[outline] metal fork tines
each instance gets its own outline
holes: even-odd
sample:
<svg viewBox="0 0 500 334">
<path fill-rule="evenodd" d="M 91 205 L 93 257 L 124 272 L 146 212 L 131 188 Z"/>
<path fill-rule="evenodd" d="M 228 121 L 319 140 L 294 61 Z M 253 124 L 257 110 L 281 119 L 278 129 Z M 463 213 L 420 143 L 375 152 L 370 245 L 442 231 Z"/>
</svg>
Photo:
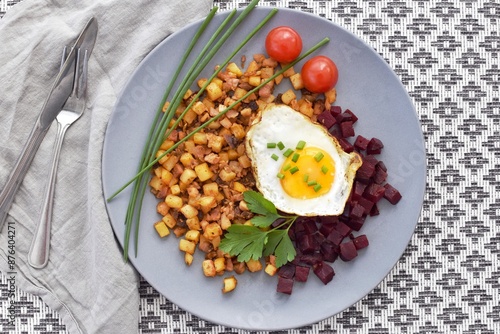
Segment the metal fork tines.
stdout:
<svg viewBox="0 0 500 334">
<path fill-rule="evenodd" d="M 51 228 L 53 200 L 54 196 L 59 157 L 63 141 L 66 131 L 74 122 L 80 118 L 84 111 L 86 102 L 88 55 L 87 50 L 78 49 L 76 53 L 75 68 L 75 73 L 72 92 L 56 118 L 57 124 L 57 132 L 48 183 L 45 194 L 39 222 L 33 238 L 28 256 L 28 261 L 31 266 L 35 268 L 41 268 L 45 267 L 48 261 L 49 255 Z M 66 46 L 63 51 L 61 66 L 64 62 L 68 54 Z"/>
</svg>

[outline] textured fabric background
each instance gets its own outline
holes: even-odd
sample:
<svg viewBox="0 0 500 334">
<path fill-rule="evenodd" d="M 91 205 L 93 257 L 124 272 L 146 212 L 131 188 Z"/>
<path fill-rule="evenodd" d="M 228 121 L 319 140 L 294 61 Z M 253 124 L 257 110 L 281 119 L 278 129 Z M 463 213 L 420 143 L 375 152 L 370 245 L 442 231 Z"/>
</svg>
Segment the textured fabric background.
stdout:
<svg viewBox="0 0 500 334">
<path fill-rule="evenodd" d="M 352 1 L 283 1 L 260 1 L 263 6 L 289 7 L 319 15 L 339 24 L 358 35 L 384 57 L 401 79 L 413 100 L 425 135 L 428 165 L 428 187 L 421 216 L 415 234 L 402 258 L 383 282 L 363 299 L 340 314 L 313 325 L 284 333 L 500 333 L 500 175 L 500 73 L 499 64 L 500 42 L 500 5 L 497 0 L 424 0 L 414 1 L 392 0 Z M 209 323 L 181 310 L 156 292 L 147 282 L 142 281 L 140 288 L 141 297 L 139 330 L 143 333 L 238 333 L 242 332 Z M 17 333 L 65 333 L 58 316 L 33 296 L 17 291 L 15 303 L 22 313 L 18 318 Z M 7 282 L 4 276 L 0 282 L 0 333 L 6 321 Z M 246 6 L 247 0 L 215 0 L 214 4 L 223 10 Z M 0 0 L 0 12 L 19 1 Z"/>
</svg>

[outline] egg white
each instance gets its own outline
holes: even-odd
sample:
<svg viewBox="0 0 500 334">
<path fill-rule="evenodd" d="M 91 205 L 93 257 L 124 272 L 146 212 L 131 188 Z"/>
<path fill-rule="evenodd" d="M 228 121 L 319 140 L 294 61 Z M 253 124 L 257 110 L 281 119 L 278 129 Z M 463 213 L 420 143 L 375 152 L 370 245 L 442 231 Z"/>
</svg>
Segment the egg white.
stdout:
<svg viewBox="0 0 500 334">
<path fill-rule="evenodd" d="M 273 105 L 263 111 L 259 120 L 251 126 L 246 137 L 246 147 L 247 153 L 252 162 L 257 187 L 264 197 L 273 203 L 277 209 L 287 213 L 303 216 L 330 215 L 340 215 L 343 211 L 351 190 L 356 171 L 361 165 L 361 157 L 356 153 L 348 153 L 344 152 L 335 138 L 331 136 L 323 126 L 312 122 L 309 118 L 285 105 Z M 329 192 L 318 197 L 307 199 L 300 199 L 292 197 L 284 191 L 277 176 L 286 158 L 282 154 L 288 148 L 294 149 L 300 140 L 306 141 L 306 146 L 312 146 L 323 149 L 330 155 L 335 164 L 335 172 L 334 181 Z M 278 148 L 272 149 L 267 148 L 267 143 L 277 143 L 281 141 L 286 147 L 281 152 Z M 278 156 L 277 162 L 270 156 L 274 153 Z"/>
</svg>

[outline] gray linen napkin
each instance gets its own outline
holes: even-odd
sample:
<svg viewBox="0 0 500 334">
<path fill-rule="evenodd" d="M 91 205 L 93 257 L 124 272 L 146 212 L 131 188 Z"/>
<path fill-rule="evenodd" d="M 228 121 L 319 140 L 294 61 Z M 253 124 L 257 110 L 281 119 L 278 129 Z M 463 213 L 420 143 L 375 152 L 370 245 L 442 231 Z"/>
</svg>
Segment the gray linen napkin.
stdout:
<svg viewBox="0 0 500 334">
<path fill-rule="evenodd" d="M 0 188 L 4 184 L 23 146 L 48 93 L 57 72 L 63 46 L 71 43 L 90 16 L 96 17 L 99 27 L 97 41 L 89 63 L 88 105 L 83 115 L 68 131 L 62 149 L 55 195 L 50 261 L 44 269 L 39 270 L 28 267 L 26 258 L 40 210 L 41 200 L 48 177 L 48 171 L 55 135 L 55 124 L 51 127 L 34 160 L 15 199 L 7 220 L 15 230 L 16 272 L 16 285 L 27 292 L 40 296 L 52 309 L 57 310 L 70 333 L 133 333 L 138 331 L 138 276 L 130 264 L 124 264 L 107 215 L 101 185 L 101 161 L 102 145 L 108 119 L 118 95 L 132 71 L 149 51 L 168 35 L 189 23 L 206 15 L 212 4 L 212 0 L 160 0 L 142 1 L 128 0 L 74 1 L 26 0 L 12 8 L 0 22 Z M 11 271 L 7 265 L 8 245 L 7 222 L 0 233 L 0 270 L 4 275 Z"/>
</svg>

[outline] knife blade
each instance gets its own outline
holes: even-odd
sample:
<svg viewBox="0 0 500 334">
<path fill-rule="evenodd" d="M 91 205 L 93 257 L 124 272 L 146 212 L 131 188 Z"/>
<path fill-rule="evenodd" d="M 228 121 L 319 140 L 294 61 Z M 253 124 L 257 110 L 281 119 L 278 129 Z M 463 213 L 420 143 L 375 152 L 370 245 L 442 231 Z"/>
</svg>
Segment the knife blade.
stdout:
<svg viewBox="0 0 500 334">
<path fill-rule="evenodd" d="M 53 85 L 24 147 L 7 181 L 0 194 L 0 232 L 2 228 L 16 193 L 40 145 L 53 122 L 71 93 L 75 74 L 75 62 L 77 49 L 83 46 L 89 48 L 89 55 L 92 50 L 94 45 L 97 33 L 97 21 L 92 17 L 88 21 L 80 33 L 73 45 L 65 61 L 56 77 Z"/>
</svg>

